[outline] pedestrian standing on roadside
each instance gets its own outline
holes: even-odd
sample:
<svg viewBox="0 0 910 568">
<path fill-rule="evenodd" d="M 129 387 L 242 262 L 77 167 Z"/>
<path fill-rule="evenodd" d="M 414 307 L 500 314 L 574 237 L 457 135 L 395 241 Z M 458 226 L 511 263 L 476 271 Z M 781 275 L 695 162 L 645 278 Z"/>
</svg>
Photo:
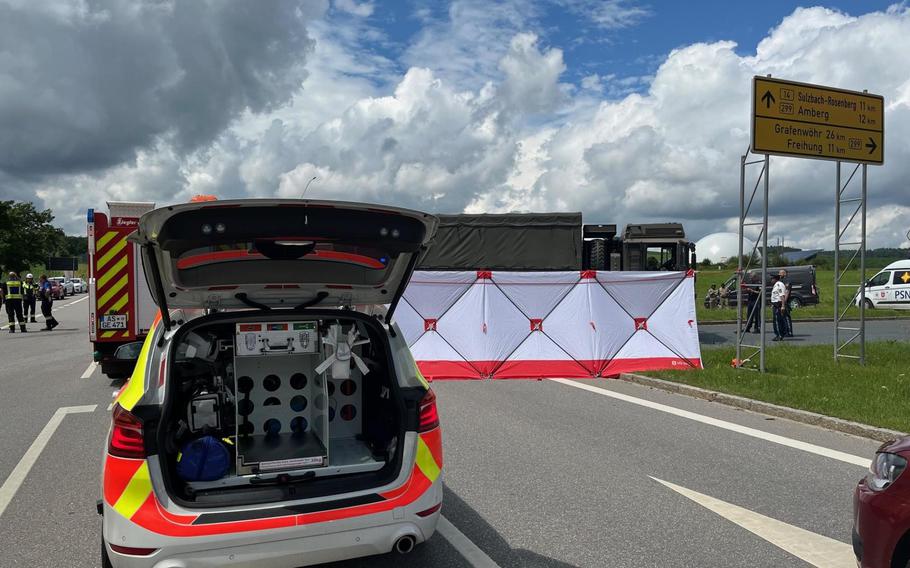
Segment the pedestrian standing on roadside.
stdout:
<svg viewBox="0 0 910 568">
<path fill-rule="evenodd" d="M 785 337 L 793 337 L 793 333 L 792 314 L 789 308 L 791 295 L 792 295 L 792 283 L 788 280 L 788 271 L 782 268 L 779 272 L 780 279 L 784 284 L 786 288 L 786 294 L 783 303 L 787 308 L 784 313 L 786 324 Z"/>
<path fill-rule="evenodd" d="M 45 319 L 46 327 L 41 331 L 51 331 L 60 324 L 52 315 L 52 305 L 53 301 L 52 292 L 52 287 L 46 275 L 41 275 L 39 279 L 39 296 L 41 303 L 41 307 L 42 313 Z"/>
<path fill-rule="evenodd" d="M 779 341 L 783 340 L 786 333 L 786 322 L 785 318 L 786 306 L 783 301 L 786 295 L 786 287 L 778 274 L 774 274 L 770 277 L 772 282 L 771 299 L 773 318 L 773 327 L 775 336 L 771 341 Z"/>
<path fill-rule="evenodd" d="M 38 286 L 34 279 L 34 275 L 29 272 L 23 285 L 23 292 L 24 296 L 23 301 L 23 313 L 25 320 L 27 320 L 31 323 L 37 323 L 36 316 L 36 301 Z"/>
<path fill-rule="evenodd" d="M 27 332 L 26 325 L 22 310 L 23 298 L 23 283 L 15 272 L 10 271 L 3 294 L 3 299 L 5 300 L 7 313 L 9 322 L 9 333 L 15 333 L 16 320 L 18 319 L 20 329 L 23 333 Z"/>
<path fill-rule="evenodd" d="M 747 303 L 747 318 L 744 333 L 760 333 L 760 315 L 761 303 L 757 301 L 760 294 L 752 285 L 743 282 L 741 289 L 742 295 L 744 295 Z"/>
</svg>

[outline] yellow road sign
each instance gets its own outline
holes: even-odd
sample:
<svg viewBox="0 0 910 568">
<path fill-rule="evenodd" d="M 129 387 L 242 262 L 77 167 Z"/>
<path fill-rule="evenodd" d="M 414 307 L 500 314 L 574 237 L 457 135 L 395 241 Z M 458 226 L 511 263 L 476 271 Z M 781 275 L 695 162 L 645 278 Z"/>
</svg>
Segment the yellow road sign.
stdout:
<svg viewBox="0 0 910 568">
<path fill-rule="evenodd" d="M 884 101 L 883 96 L 757 76 L 753 79 L 752 114 L 752 152 L 762 154 L 772 154 L 875 164 L 883 164 L 884 120 Z"/>
</svg>

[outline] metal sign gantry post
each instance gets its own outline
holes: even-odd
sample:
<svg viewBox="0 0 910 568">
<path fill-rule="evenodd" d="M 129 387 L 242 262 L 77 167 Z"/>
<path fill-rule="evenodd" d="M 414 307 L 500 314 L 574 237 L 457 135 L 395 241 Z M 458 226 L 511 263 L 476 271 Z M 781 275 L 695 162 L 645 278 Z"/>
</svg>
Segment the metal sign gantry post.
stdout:
<svg viewBox="0 0 910 568">
<path fill-rule="evenodd" d="M 769 155 L 765 154 L 761 160 L 747 161 L 751 148 L 741 158 L 739 237 L 737 280 L 736 368 L 744 368 L 744 361 L 752 360 L 757 354 L 759 358 L 759 372 L 765 372 L 766 322 L 765 298 L 767 281 L 769 186 Z M 760 336 L 758 345 L 746 344 L 743 329 L 743 303 L 746 297 L 743 285 L 743 278 L 753 261 L 760 242 L 762 246 L 760 296 L 752 308 L 760 311 L 759 328 Z M 757 238 L 748 257 L 748 262 L 744 265 L 744 238 L 745 228 L 751 226 L 760 226 L 761 241 Z M 759 186 L 763 182 L 763 212 L 762 221 L 747 221 Z M 747 204 L 746 199 L 746 166 L 758 164 L 763 164 Z M 754 350 L 744 359 L 742 355 L 743 348 Z"/>
<path fill-rule="evenodd" d="M 835 227 L 834 269 L 835 275 L 834 302 L 834 360 L 841 358 L 858 359 L 862 366 L 865 362 L 865 320 L 866 298 L 865 294 L 866 272 L 865 258 L 866 240 L 867 164 L 857 164 L 847 180 L 842 186 L 842 162 L 838 161 L 836 165 Z M 862 169 L 860 197 L 845 198 L 844 193 L 860 168 Z M 844 283 L 844 276 L 855 260 L 859 255 L 860 275 L 860 283 Z M 858 327 L 844 326 L 845 317 L 850 308 L 857 300 L 859 304 L 859 318 Z M 858 213 L 860 216 L 860 241 L 844 241 L 845 234 L 854 222 Z M 859 287 L 859 295 L 851 295 L 842 311 L 840 307 L 840 288 L 852 288 Z M 840 267 L 840 257 L 841 247 L 858 247 L 841 271 Z M 856 207 L 845 224 L 841 225 L 841 213 L 842 205 L 857 203 Z M 855 342 L 859 345 L 858 355 L 843 353 L 844 349 Z M 847 340 L 841 341 L 841 331 L 854 332 Z"/>
<path fill-rule="evenodd" d="M 764 154 L 765 210 L 762 232 L 761 341 L 759 346 L 753 346 L 760 355 L 760 370 L 765 371 L 765 288 L 767 278 L 767 223 L 769 154 L 837 161 L 835 242 L 834 357 L 858 359 L 862 365 L 865 361 L 865 275 L 867 164 L 882 165 L 884 161 L 884 98 L 878 95 L 826 86 L 778 79 L 769 75 L 752 77 L 752 122 L 749 152 Z M 860 292 L 841 310 L 839 289 L 855 286 L 843 282 L 845 274 L 858 255 L 860 266 Z M 749 163 L 744 155 L 741 160 L 740 271 L 737 282 L 742 282 L 742 246 L 744 227 L 758 223 L 746 223 L 749 208 L 744 206 L 745 186 L 745 165 Z M 862 185 L 860 197 L 844 199 L 844 190 L 862 166 Z M 859 303 L 859 326 L 854 328 L 843 325 L 845 316 L 855 297 Z M 843 237 L 860 212 L 861 226 L 859 242 L 845 242 Z M 737 332 L 736 367 L 742 367 L 742 310 L 736 319 L 740 325 Z M 858 164 L 845 185 L 841 186 L 841 166 L 844 161 Z M 842 246 L 859 247 L 841 271 L 840 266 L 840 250 Z M 849 219 L 841 228 L 841 206 L 848 203 L 859 203 Z M 855 342 L 859 345 L 859 355 L 843 353 L 844 349 Z M 840 331 L 856 332 L 848 340 L 841 342 Z"/>
</svg>

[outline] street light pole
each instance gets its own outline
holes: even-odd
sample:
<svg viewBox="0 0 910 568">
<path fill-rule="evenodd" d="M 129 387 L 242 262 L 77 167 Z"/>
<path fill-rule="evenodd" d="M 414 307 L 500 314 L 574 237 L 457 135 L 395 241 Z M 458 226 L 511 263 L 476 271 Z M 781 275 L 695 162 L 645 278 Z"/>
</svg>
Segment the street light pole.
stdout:
<svg viewBox="0 0 910 568">
<path fill-rule="evenodd" d="M 317 176 L 313 176 L 307 183 L 302 193 L 300 198 L 303 199 L 305 195 L 305 194 L 309 187 L 311 183 L 317 179 Z"/>
</svg>

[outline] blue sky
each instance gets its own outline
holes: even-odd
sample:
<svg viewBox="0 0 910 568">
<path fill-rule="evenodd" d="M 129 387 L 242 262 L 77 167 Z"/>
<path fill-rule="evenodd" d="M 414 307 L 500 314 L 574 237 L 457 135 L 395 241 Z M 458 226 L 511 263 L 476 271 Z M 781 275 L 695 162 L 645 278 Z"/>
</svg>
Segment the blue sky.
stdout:
<svg viewBox="0 0 910 568">
<path fill-rule="evenodd" d="M 543 44 L 561 47 L 567 69 L 562 81 L 578 83 L 588 75 L 613 76 L 619 79 L 641 77 L 641 81 L 629 81 L 629 92 L 647 90 L 646 78 L 651 77 L 672 50 L 695 43 L 729 40 L 737 43 L 736 53 L 743 56 L 754 55 L 757 44 L 798 7 L 821 6 L 857 16 L 886 9 L 897 2 L 876 0 L 833 1 L 821 3 L 803 3 L 779 0 L 765 0 L 754 3 L 735 1 L 685 1 L 615 2 L 616 13 L 629 15 L 614 21 L 597 23 L 590 16 L 599 6 L 615 4 L 604 0 L 547 0 L 527 6 L 527 26 L 540 36 Z M 400 65 L 401 72 L 407 68 L 401 57 L 429 23 L 449 20 L 449 2 L 420 0 L 375 2 L 368 22 L 386 34 L 381 41 L 365 42 L 372 49 Z M 336 8 L 331 16 L 343 16 Z"/>
</svg>

